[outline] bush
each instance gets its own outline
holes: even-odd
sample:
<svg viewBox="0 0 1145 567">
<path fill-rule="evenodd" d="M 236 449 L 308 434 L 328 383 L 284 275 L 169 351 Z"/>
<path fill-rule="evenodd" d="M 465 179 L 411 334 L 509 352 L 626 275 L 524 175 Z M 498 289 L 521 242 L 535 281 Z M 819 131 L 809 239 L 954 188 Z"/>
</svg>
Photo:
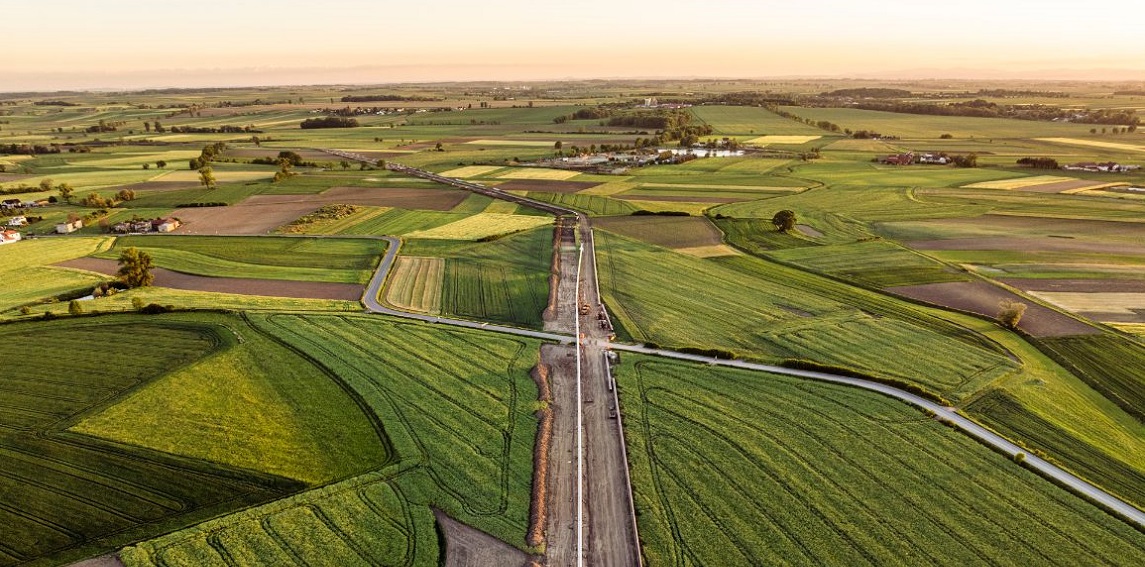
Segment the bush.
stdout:
<svg viewBox="0 0 1145 567">
<path fill-rule="evenodd" d="M 682 353 L 706 356 L 719 359 L 734 360 L 737 356 L 733 353 L 726 350 L 709 348 L 684 347 L 677 350 Z"/>
<path fill-rule="evenodd" d="M 156 303 L 150 303 L 138 311 L 144 314 L 159 314 L 172 312 L 174 309 L 173 305 L 164 306 Z"/>
<path fill-rule="evenodd" d="M 1010 300 L 1002 300 L 999 305 L 999 311 L 997 317 L 1000 324 L 1005 327 L 1012 330 L 1017 328 L 1024 313 L 1027 308 L 1026 304 L 1018 301 Z"/>
<path fill-rule="evenodd" d="M 690 213 L 683 211 L 661 211 L 657 212 L 640 209 L 630 214 L 633 216 L 691 216 Z"/>
<path fill-rule="evenodd" d="M 228 203 L 222 202 L 197 202 L 193 203 L 183 203 L 174 205 L 177 208 L 188 208 L 211 207 L 222 207 L 229 206 Z"/>
</svg>

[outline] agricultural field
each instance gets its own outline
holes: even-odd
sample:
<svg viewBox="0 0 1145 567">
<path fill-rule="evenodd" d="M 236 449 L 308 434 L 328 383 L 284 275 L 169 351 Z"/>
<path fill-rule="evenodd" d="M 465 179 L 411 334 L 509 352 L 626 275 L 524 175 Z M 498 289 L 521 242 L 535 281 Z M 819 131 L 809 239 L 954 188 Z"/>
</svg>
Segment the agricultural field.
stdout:
<svg viewBox="0 0 1145 567">
<path fill-rule="evenodd" d="M 115 260 L 123 250 L 129 247 L 135 247 L 151 255 L 156 266 L 179 272 L 201 276 L 344 283 L 366 283 L 386 246 L 383 240 L 361 239 L 329 239 L 286 237 L 198 237 L 165 235 L 160 237 L 148 236 L 130 236 L 117 238 L 112 248 L 95 256 Z"/>
<path fill-rule="evenodd" d="M 216 317 L 153 318 L 132 315 L 4 325 L 1 350 L 10 367 L 0 387 L 0 450 L 5 456 L 3 480 L 5 497 L 0 520 L 5 527 L 0 553 L 0 565 L 15 565 L 30 561 L 65 562 L 108 550 L 143 537 L 169 531 L 218 514 L 277 498 L 304 487 L 304 482 L 266 471 L 275 466 L 266 446 L 261 453 L 269 458 L 259 467 L 242 467 L 198 455 L 173 453 L 122 440 L 105 429 L 95 432 L 85 425 L 91 415 L 114 410 L 120 402 L 164 382 L 164 375 L 189 371 L 240 349 L 235 332 Z M 145 413 L 129 417 L 134 420 L 159 422 L 173 417 L 165 402 L 137 408 Z M 361 458 L 336 452 L 319 457 L 325 464 L 305 476 L 331 474 L 340 458 Z M 352 419 L 343 433 L 331 432 L 336 438 L 349 439 L 357 434 Z M 179 435 L 184 440 L 202 432 L 184 428 Z M 346 407 L 336 410 L 344 418 Z M 131 428 L 123 422 L 115 427 Z"/>
<path fill-rule="evenodd" d="M 873 375 L 911 382 L 945 395 L 957 395 L 1014 370 L 1014 364 L 1001 353 L 954 338 L 958 331 L 904 305 L 757 259 L 740 256 L 706 261 L 603 232 L 596 236 L 602 292 L 615 319 L 634 340 L 674 347 L 723 348 L 747 357 L 772 361 L 799 358 L 856 369 Z M 929 356 L 924 353 L 943 351 L 945 356 Z M 651 287 L 644 282 L 660 282 Z"/>
<path fill-rule="evenodd" d="M 1145 535 L 967 437 L 906 406 L 876 394 L 782 376 L 700 366 L 627 355 L 616 374 L 624 392 L 623 403 L 643 555 L 649 565 L 770 563 L 914 565 L 919 563 L 1023 565 L 1060 562 L 1130 564 L 1145 560 Z"/>
<path fill-rule="evenodd" d="M 385 299 L 387 303 L 401 309 L 436 314 L 441 312 L 441 296 L 445 270 L 445 260 L 441 258 L 430 258 L 402 256 L 397 259 L 385 291 Z"/>
<path fill-rule="evenodd" d="M 540 328 L 543 324 L 541 316 L 548 303 L 548 293 L 551 251 L 552 231 L 546 227 L 540 227 L 485 242 L 431 239 L 412 239 L 405 242 L 400 250 L 401 257 L 442 258 L 445 264 L 440 304 L 442 314 L 472 319 L 493 321 L 527 327 Z M 544 219 L 548 224 L 552 220 L 545 217 L 528 217 Z"/>
<path fill-rule="evenodd" d="M 894 136 L 862 139 L 773 113 L 762 105 L 860 85 L 849 81 L 610 81 L 494 86 L 479 83 L 0 95 L 0 142 L 54 146 L 60 153 L 0 156 L 0 189 L 40 205 L 2 216 L 28 215 L 23 241 L 0 246 L 0 331 L 11 370 L 0 381 L 0 491 L 0 565 L 61 564 L 118 549 L 128 565 L 343 564 L 431 565 L 481 561 L 478 555 L 444 558 L 450 527 L 460 521 L 512 546 L 510 564 L 542 559 L 526 538 L 538 417 L 561 403 L 540 401 L 529 371 L 538 361 L 539 342 L 361 313 L 360 298 L 387 244 L 380 236 L 401 237 L 399 256 L 379 299 L 401 310 L 540 330 L 551 298 L 553 219 L 533 209 L 444 186 L 327 152 L 343 150 L 461 178 L 585 212 L 595 228 L 600 290 L 620 340 L 791 365 L 810 362 L 922 390 L 1129 502 L 1145 506 L 1145 428 L 1139 371 L 1145 364 L 1144 245 L 1145 173 L 1064 171 L 1018 166 L 1018 158 L 1145 164 L 1140 132 L 1106 134 L 1102 124 L 918 115 L 816 106 L 782 106 L 796 117 Z M 633 356 L 617 368 L 647 564 L 855 563 L 1141 564 L 1141 534 L 916 411 L 870 394 L 768 375 L 704 368 Z M 681 112 L 711 129 L 700 144 L 738 143 L 746 154 L 615 170 L 612 163 L 586 171 L 543 167 L 562 149 L 645 144 L 654 130 L 566 116 L 597 106 L 608 113 Z M 980 95 L 996 103 L 1145 110 L 1145 104 L 1100 85 L 1060 84 L 1070 97 Z M 120 251 L 139 246 L 156 259 L 155 285 L 79 301 L 72 317 L 68 301 L 113 278 Z M 301 120 L 348 109 L 343 95 L 395 93 L 417 99 L 363 104 L 405 110 L 357 113 L 359 128 L 302 130 Z M 881 165 L 878 157 L 903 152 L 977 154 L 977 167 Z M 111 237 L 104 229 L 117 221 L 170 216 L 184 223 L 175 235 Z M 918 81 L 918 101 L 970 101 L 981 84 Z M 208 190 L 188 162 L 215 141 L 228 144 L 211 165 L 218 185 Z M 1002 298 L 1029 304 L 1017 334 L 994 321 Z M 288 149 L 305 161 L 276 182 L 277 165 L 250 163 Z M 770 220 L 780 209 L 796 212 L 795 229 L 779 233 Z M 71 215 L 86 221 L 77 235 L 49 235 Z M 684 109 L 642 108 L 648 97 L 684 101 Z M 296 223 L 326 205 L 350 214 Z M 88 194 L 113 198 L 123 188 L 135 199 L 96 205 Z M 149 303 L 197 313 L 138 314 Z M 754 93 L 767 96 L 747 107 L 724 102 Z M 162 125 L 227 131 L 158 132 Z"/>
<path fill-rule="evenodd" d="M 535 420 L 532 411 L 538 392 L 527 371 L 536 363 L 536 342 L 416 324 L 390 322 L 373 317 L 272 315 L 252 319 L 257 327 L 300 350 L 335 375 L 363 398 L 366 405 L 381 421 L 399 459 L 413 467 L 398 481 L 418 504 L 432 503 L 457 519 L 522 547 L 527 519 Z"/>
<path fill-rule="evenodd" d="M 819 137 L 825 134 L 821 130 L 780 116 L 763 108 L 731 106 L 700 106 L 690 109 L 693 116 L 698 120 L 711 126 L 716 134 L 734 136 L 764 135 L 807 136 Z"/>
<path fill-rule="evenodd" d="M 172 565 L 225 565 L 235 561 L 280 561 L 293 564 L 368 563 L 411 565 L 437 564 L 440 551 L 431 506 L 519 546 L 524 547 L 535 420 L 531 411 L 537 390 L 527 371 L 536 361 L 536 343 L 414 324 L 388 322 L 378 318 L 276 314 L 248 318 L 256 332 L 305 356 L 310 364 L 335 378 L 357 397 L 358 406 L 384 427 L 394 459 L 376 470 L 130 547 L 120 555 L 129 566 Z"/>
<path fill-rule="evenodd" d="M 547 217 L 525 215 L 505 214 L 489 212 L 481 212 L 458 221 L 425 230 L 404 233 L 406 238 L 455 240 L 467 240 L 474 241 L 498 237 L 539 227 L 552 224 L 552 219 Z"/>
<path fill-rule="evenodd" d="M 1024 139 L 1050 135 L 1076 137 L 1089 136 L 1090 125 L 1031 121 L 996 118 L 980 118 L 948 116 L 915 115 L 847 108 L 809 108 L 785 106 L 781 108 L 798 116 L 816 121 L 826 120 L 853 131 L 866 130 L 907 139 L 937 139 L 943 134 L 949 134 L 956 138 L 1019 138 Z"/>
<path fill-rule="evenodd" d="M 793 264 L 818 272 L 827 274 L 870 287 L 881 288 L 896 286 L 925 284 L 965 280 L 967 276 L 956 269 L 897 245 L 882 241 L 868 241 L 851 244 L 811 247 L 799 247 L 768 253 L 770 258 Z"/>
<path fill-rule="evenodd" d="M 594 226 L 622 235 L 660 246 L 676 249 L 716 246 L 722 243 L 722 234 L 706 217 L 641 215 L 643 216 L 628 216 L 606 217 L 594 221 Z"/>
<path fill-rule="evenodd" d="M 112 244 L 109 238 L 73 238 L 27 241 L 0 246 L 0 281 L 4 281 L 0 293 L 0 310 L 10 310 L 24 305 L 90 288 L 106 279 L 95 274 L 55 267 L 53 264 L 89 255 L 104 250 Z"/>
<path fill-rule="evenodd" d="M 536 168 L 522 168 L 515 169 L 507 173 L 502 172 L 498 174 L 498 179 L 520 180 L 518 179 L 531 180 L 567 180 L 580 174 L 573 171 Z"/>
</svg>

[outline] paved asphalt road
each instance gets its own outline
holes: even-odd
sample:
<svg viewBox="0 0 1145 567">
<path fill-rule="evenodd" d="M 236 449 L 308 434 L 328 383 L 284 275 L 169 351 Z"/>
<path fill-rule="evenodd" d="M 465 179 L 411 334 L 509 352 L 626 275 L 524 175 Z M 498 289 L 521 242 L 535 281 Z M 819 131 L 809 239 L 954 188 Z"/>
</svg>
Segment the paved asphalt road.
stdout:
<svg viewBox="0 0 1145 567">
<path fill-rule="evenodd" d="M 768 372 L 852 386 L 890 396 L 931 412 L 970 435 L 1008 455 L 1025 454 L 1024 461 L 1029 467 L 1118 514 L 1141 527 L 1145 527 L 1145 512 L 1031 453 L 959 414 L 952 409 L 891 386 L 871 381 L 819 372 L 799 370 L 736 360 L 727 360 L 611 342 L 608 347 L 614 350 L 640 353 L 721 366 Z M 385 255 L 364 294 L 363 301 L 369 311 L 417 320 L 518 335 L 567 344 L 574 342 L 574 337 L 565 335 L 456 319 L 398 311 L 384 306 L 377 301 L 377 297 L 396 256 L 401 241 L 393 237 L 385 237 L 389 244 Z M 430 174 L 435 181 L 460 185 L 469 185 L 466 181 L 444 178 Z"/>
</svg>

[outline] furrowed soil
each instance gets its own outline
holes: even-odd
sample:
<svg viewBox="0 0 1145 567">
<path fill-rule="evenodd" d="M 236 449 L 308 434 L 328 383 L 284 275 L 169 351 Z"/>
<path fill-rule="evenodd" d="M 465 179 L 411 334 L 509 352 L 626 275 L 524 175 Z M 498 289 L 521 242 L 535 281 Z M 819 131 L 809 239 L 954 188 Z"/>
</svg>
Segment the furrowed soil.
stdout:
<svg viewBox="0 0 1145 567">
<path fill-rule="evenodd" d="M 529 559 L 526 554 L 494 537 L 455 520 L 439 510 L 435 510 L 434 515 L 445 540 L 444 560 L 442 564 L 446 567 L 470 567 L 489 566 L 522 567 L 528 565 Z"/>
<path fill-rule="evenodd" d="M 1100 333 L 1098 329 L 1041 305 L 1030 302 L 1013 293 L 983 282 L 947 282 L 912 286 L 890 287 L 887 291 L 906 297 L 945 307 L 971 312 L 990 317 L 995 317 L 1003 300 L 1019 301 L 1027 304 L 1027 309 L 1019 324 L 1021 329 L 1036 337 L 1048 337 L 1093 334 Z"/>
</svg>

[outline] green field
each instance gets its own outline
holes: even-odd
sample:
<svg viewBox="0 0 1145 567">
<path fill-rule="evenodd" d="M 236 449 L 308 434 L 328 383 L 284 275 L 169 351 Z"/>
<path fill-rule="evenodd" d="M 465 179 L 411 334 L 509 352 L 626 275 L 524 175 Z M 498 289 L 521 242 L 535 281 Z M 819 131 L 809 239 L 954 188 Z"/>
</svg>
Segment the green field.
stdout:
<svg viewBox="0 0 1145 567">
<path fill-rule="evenodd" d="M 369 215 L 359 219 L 355 224 L 339 228 L 333 233 L 347 235 L 394 235 L 398 236 L 417 231 L 428 230 L 464 219 L 467 215 L 460 213 L 398 209 L 389 209 L 377 214 Z"/>
<path fill-rule="evenodd" d="M 0 329 L 0 350 L 11 368 L 0 381 L 0 449 L 5 461 L 0 481 L 6 495 L 0 514 L 4 537 L 0 545 L 0 565 L 14 565 L 33 560 L 66 562 L 239 508 L 276 498 L 302 487 L 302 483 L 265 472 L 152 449 L 144 446 L 89 436 L 81 424 L 86 415 L 111 407 L 134 392 L 146 392 L 164 373 L 185 371 L 236 349 L 236 334 L 216 318 L 120 316 L 78 320 L 13 324 Z M 141 422 L 169 417 L 161 402 L 142 408 Z"/>
<path fill-rule="evenodd" d="M 671 347 L 724 348 L 746 357 L 767 359 L 804 358 L 918 384 L 933 391 L 955 397 L 1014 370 L 1015 365 L 999 352 L 958 340 L 958 328 L 931 317 L 914 306 L 746 256 L 704 261 L 601 231 L 597 238 L 600 276 L 605 302 L 626 332 L 639 341 L 649 341 Z"/>
<path fill-rule="evenodd" d="M 124 248 L 135 247 L 151 255 L 156 266 L 180 272 L 204 276 L 351 283 L 366 283 L 386 246 L 385 241 L 368 239 L 330 239 L 287 237 L 244 237 L 176 236 L 151 237 L 127 236 L 116 239 L 115 246 L 97 257 L 116 259 Z"/>
<path fill-rule="evenodd" d="M 484 242 L 418 239 L 407 241 L 399 252 L 404 256 L 445 258 L 445 270 L 441 302 L 441 314 L 535 328 L 543 326 L 541 316 L 548 303 L 548 283 L 551 259 L 552 230 L 546 226 Z"/>
<path fill-rule="evenodd" d="M 785 111 L 790 112 L 800 117 L 817 121 L 826 120 L 853 131 L 866 130 L 903 138 L 937 139 L 943 134 L 950 134 L 956 138 L 1031 138 L 1054 135 L 1078 137 L 1088 136 L 1091 125 L 1005 119 L 946 116 L 914 115 L 846 108 L 819 108 L 781 107 Z"/>
<path fill-rule="evenodd" d="M 662 361 L 628 354 L 616 377 L 624 391 L 623 406 L 643 553 L 648 565 L 768 564 L 858 565 L 979 564 L 1016 565 L 1059 563 L 1132 565 L 1145 560 L 1145 535 L 954 430 L 897 401 L 874 394 L 840 386 L 811 383 L 789 377 Z"/>
<path fill-rule="evenodd" d="M 85 290 L 106 279 L 87 272 L 50 266 L 57 263 L 85 256 L 107 248 L 110 244 L 110 238 L 71 238 L 27 241 L 0 246 L 0 278 L 3 282 L 0 292 L 0 309 L 9 309 L 70 292 Z"/>
<path fill-rule="evenodd" d="M 16 213 L 32 217 L 21 242 L 0 246 L 0 328 L 9 369 L 0 384 L 0 566 L 62 564 L 122 548 L 128 565 L 439 565 L 443 560 L 434 509 L 525 549 L 538 407 L 528 369 L 537 363 L 538 342 L 362 314 L 359 302 L 265 297 L 146 287 L 79 302 L 83 316 L 70 317 L 68 302 L 111 278 L 54 264 L 90 256 L 114 260 L 126 246 L 142 247 L 162 268 L 203 276 L 362 284 L 369 279 L 391 236 L 402 237 L 399 262 L 383 295 L 398 308 L 540 330 L 549 300 L 553 233 L 548 213 L 474 194 L 442 212 L 406 193 L 393 207 L 359 205 L 350 215 L 299 226 L 302 237 L 104 236 L 105 225 L 130 218 L 191 215 L 188 203 L 240 203 L 253 196 L 278 196 L 290 210 L 325 203 L 331 187 L 453 189 L 325 152 L 341 149 L 497 186 L 517 177 L 516 192 L 593 215 L 602 293 L 621 340 L 699 349 L 773 363 L 812 362 L 924 389 L 996 431 L 1136 505 L 1145 505 L 1145 438 L 1142 337 L 1115 332 L 1083 337 L 1029 338 L 988 319 L 913 303 L 880 291 L 885 287 L 1013 276 L 1090 279 L 1099 291 L 1111 279 L 1141 279 L 1145 195 L 1127 189 L 1066 195 L 1009 189 L 1047 175 L 1145 188 L 1145 171 L 1091 173 L 1018 166 L 1022 157 L 1145 164 L 1140 131 L 1122 133 L 1114 125 L 871 112 L 816 97 L 831 89 L 886 85 L 916 91 L 907 102 L 969 102 L 1145 112 L 1145 96 L 1110 95 L 1111 84 L 923 80 L 891 84 L 860 80 L 609 80 L 512 84 L 491 82 L 0 94 L 0 146 L 39 155 L 0 155 L 0 187 L 39 205 Z M 871 394 L 779 377 L 631 357 L 618 367 L 646 564 L 1143 564 L 1141 535 L 920 413 Z M 743 156 L 624 168 L 615 160 L 594 169 L 540 160 L 578 148 L 627 146 L 662 133 L 653 128 L 608 125 L 610 115 L 680 111 L 712 129 L 698 143 L 746 143 Z M 359 106 L 340 97 L 395 93 L 412 100 L 369 102 L 357 117 L 359 128 L 302 130 L 301 120 Z M 978 167 L 882 165 L 877 158 L 899 152 L 978 154 Z M 187 162 L 215 141 L 229 144 L 212 165 L 219 187 L 206 190 Z M 276 166 L 249 162 L 285 150 L 298 152 L 307 163 L 275 183 Z M 109 198 L 129 185 L 137 196 L 103 212 L 80 201 L 92 191 Z M 799 227 L 778 233 L 770 219 L 784 208 L 796 212 Z M 807 124 L 807 120 L 893 136 L 872 140 Z M 78 235 L 50 235 L 71 214 L 87 218 Z M 156 132 L 157 120 L 170 127 L 227 128 L 229 133 Z M 140 301 L 200 313 L 138 314 Z M 73 202 L 49 202 L 62 182 L 75 188 Z M 596 107 L 602 119 L 561 119 Z M 680 109 L 642 107 L 651 96 Z M 637 211 L 691 213 L 684 216 L 632 216 Z M 672 138 L 643 155 L 679 147 Z"/>
<path fill-rule="evenodd" d="M 362 397 L 369 408 L 380 418 L 400 460 L 418 468 L 406 473 L 410 496 L 424 504 L 430 502 L 462 520 L 516 545 L 523 545 L 527 517 L 535 420 L 532 414 L 532 401 L 536 399 L 536 388 L 527 372 L 536 362 L 536 343 L 463 331 L 443 330 L 421 324 L 393 323 L 371 317 L 335 317 L 275 315 L 253 320 L 259 327 L 300 350 L 331 371 Z"/>
<path fill-rule="evenodd" d="M 773 135 L 804 135 L 821 136 L 827 133 L 815 127 L 788 119 L 762 108 L 730 106 L 698 106 L 691 109 L 692 115 L 701 122 L 712 126 L 715 134 L 724 135 L 754 136 Z"/>
<path fill-rule="evenodd" d="M 1140 372 L 1145 366 L 1145 346 L 1137 341 L 1113 334 L 1039 339 L 1035 342 L 1045 352 L 1093 388 L 1139 420 L 1145 420 L 1145 379 Z"/>
<path fill-rule="evenodd" d="M 435 565 L 440 551 L 430 508 L 411 506 L 404 491 L 385 475 L 374 473 L 248 510 L 125 549 L 120 558 L 130 567 L 175 566 L 210 566 L 275 564 L 288 565 Z"/>
<path fill-rule="evenodd" d="M 769 257 L 781 261 L 871 287 L 879 288 L 966 280 L 967 276 L 959 271 L 897 245 L 883 241 L 867 241 L 852 244 L 812 247 L 802 247 L 769 253 Z"/>
<path fill-rule="evenodd" d="M 126 444 L 295 479 L 315 486 L 380 467 L 390 459 L 387 439 L 380 423 L 366 419 L 352 399 L 339 389 L 337 382 L 303 358 L 263 336 L 237 318 L 229 318 L 221 322 L 242 339 L 240 345 L 170 373 L 137 390 L 111 406 L 80 421 L 70 430 Z"/>
</svg>

